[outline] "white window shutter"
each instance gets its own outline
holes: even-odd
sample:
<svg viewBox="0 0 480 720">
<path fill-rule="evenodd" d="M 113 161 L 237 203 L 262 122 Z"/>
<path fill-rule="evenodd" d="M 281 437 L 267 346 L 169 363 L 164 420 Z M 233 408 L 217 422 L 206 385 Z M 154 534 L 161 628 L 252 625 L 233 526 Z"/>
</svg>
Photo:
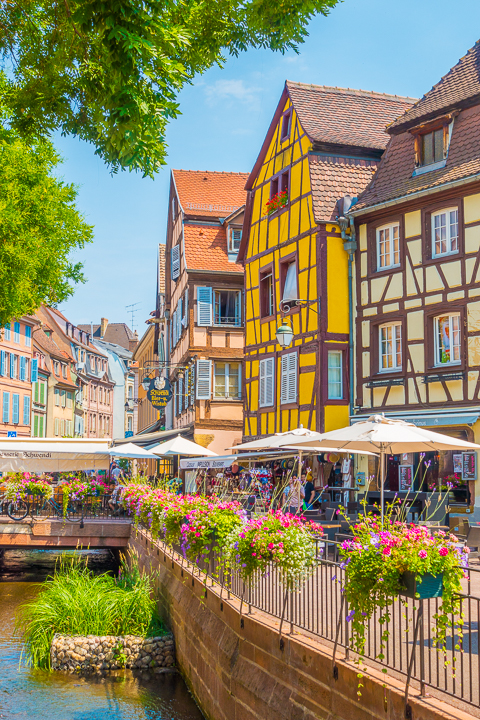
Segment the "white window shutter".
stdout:
<svg viewBox="0 0 480 720">
<path fill-rule="evenodd" d="M 281 361 L 281 404 L 295 403 L 297 399 L 297 353 L 290 353 L 282 356 Z"/>
<path fill-rule="evenodd" d="M 180 272 L 180 245 L 178 244 L 171 248 L 171 280 L 177 280 L 179 276 Z"/>
<path fill-rule="evenodd" d="M 266 360 L 260 360 L 259 371 L 259 406 L 263 408 L 266 404 L 265 399 L 265 380 Z"/>
<path fill-rule="evenodd" d="M 199 286 L 197 289 L 197 326 L 211 326 L 213 321 L 212 287 Z"/>
<path fill-rule="evenodd" d="M 211 396 L 211 386 L 212 364 L 211 360 L 197 360 L 197 381 L 196 385 L 197 391 L 196 395 L 197 399 L 206 399 L 210 400 Z"/>
<path fill-rule="evenodd" d="M 265 359 L 265 378 L 264 382 L 265 386 L 265 405 L 270 406 L 274 404 L 274 375 L 275 359 L 273 357 Z"/>
</svg>

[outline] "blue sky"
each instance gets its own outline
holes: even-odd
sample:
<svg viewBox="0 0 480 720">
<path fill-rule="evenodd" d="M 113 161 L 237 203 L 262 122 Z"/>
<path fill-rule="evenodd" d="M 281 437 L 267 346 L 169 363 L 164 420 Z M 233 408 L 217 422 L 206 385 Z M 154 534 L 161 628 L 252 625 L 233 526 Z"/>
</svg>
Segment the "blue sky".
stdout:
<svg viewBox="0 0 480 720">
<path fill-rule="evenodd" d="M 317 17 L 310 24 L 309 37 L 296 56 L 293 52 L 284 56 L 266 51 L 249 51 L 237 59 L 229 59 L 223 69 L 213 68 L 198 79 L 180 95 L 182 116 L 170 124 L 167 137 L 169 148 L 168 164 L 154 180 L 144 179 L 138 174 L 122 173 L 112 176 L 102 161 L 95 156 L 93 146 L 71 138 L 56 137 L 56 144 L 65 160 L 61 172 L 65 180 L 79 185 L 78 207 L 94 227 L 95 242 L 74 257 L 83 262 L 88 282 L 77 287 L 73 297 L 60 307 L 73 323 L 98 322 L 102 315 L 112 322 L 130 321 L 125 306 L 138 302 L 134 324 L 141 337 L 146 327 L 144 323 L 155 303 L 157 244 L 165 240 L 170 168 L 249 172 L 257 156 L 286 79 L 302 82 L 363 89 L 419 97 L 441 78 L 477 40 L 480 26 L 480 3 L 476 0 L 459 0 L 454 7 L 446 0 L 404 0 L 398 3 L 387 0 L 344 0 L 327 18 Z"/>
</svg>

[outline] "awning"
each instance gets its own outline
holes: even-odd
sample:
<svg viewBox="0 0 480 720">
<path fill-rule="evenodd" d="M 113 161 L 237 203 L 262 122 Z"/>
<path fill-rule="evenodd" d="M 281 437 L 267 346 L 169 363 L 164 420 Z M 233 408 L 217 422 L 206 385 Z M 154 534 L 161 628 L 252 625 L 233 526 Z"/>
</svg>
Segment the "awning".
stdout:
<svg viewBox="0 0 480 720">
<path fill-rule="evenodd" d="M 69 439 L 37 438 L 33 439 L 13 438 L 0 438 L 0 471 L 60 472 L 99 469 L 108 469 L 110 461 L 109 450 L 109 442 L 105 440 Z"/>
<path fill-rule="evenodd" d="M 144 447 L 149 447 L 175 436 L 179 434 L 185 437 L 189 435 L 193 438 L 193 425 L 185 427 L 153 432 L 142 432 L 128 438 L 128 439 L 123 438 L 113 439 L 113 445 L 115 446 L 129 442 Z"/>
<path fill-rule="evenodd" d="M 189 470 L 196 469 L 221 468 L 229 467 L 234 464 L 242 465 L 247 461 L 269 461 L 279 459 L 293 458 L 299 455 L 291 451 L 286 453 L 278 452 L 267 452 L 256 451 L 258 452 L 243 453 L 236 455 L 232 455 L 186 459 L 180 460 L 180 468 Z"/>
<path fill-rule="evenodd" d="M 472 426 L 480 417 L 480 408 L 464 409 L 440 412 L 432 411 L 427 412 L 391 413 L 387 412 L 383 414 L 388 418 L 402 420 L 413 423 L 420 427 L 444 427 L 460 425 L 465 425 Z M 367 420 L 372 415 L 372 411 L 366 414 L 351 416 L 351 424 Z"/>
</svg>

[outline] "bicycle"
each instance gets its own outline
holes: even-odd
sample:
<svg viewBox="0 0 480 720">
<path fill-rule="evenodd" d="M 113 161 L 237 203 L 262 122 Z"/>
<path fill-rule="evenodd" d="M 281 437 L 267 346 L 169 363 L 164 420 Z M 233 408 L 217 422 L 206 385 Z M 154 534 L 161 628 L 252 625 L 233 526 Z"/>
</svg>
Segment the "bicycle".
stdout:
<svg viewBox="0 0 480 720">
<path fill-rule="evenodd" d="M 36 509 L 38 513 L 48 508 L 50 517 L 52 509 L 54 516 L 67 520 L 74 523 L 78 518 L 74 517 L 75 513 L 75 508 L 69 500 L 65 513 L 62 505 L 57 502 L 52 498 L 44 500 L 43 504 Z M 33 501 L 18 499 L 10 501 L 7 506 L 7 515 L 13 520 L 18 522 L 23 520 L 30 512 L 30 510 L 35 508 L 36 502 L 35 496 Z"/>
</svg>

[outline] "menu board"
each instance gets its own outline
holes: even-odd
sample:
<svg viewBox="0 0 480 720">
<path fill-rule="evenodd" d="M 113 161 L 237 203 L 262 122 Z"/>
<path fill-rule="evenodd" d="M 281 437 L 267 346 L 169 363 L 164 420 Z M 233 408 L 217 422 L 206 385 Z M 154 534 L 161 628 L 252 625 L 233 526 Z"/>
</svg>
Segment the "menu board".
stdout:
<svg viewBox="0 0 480 720">
<path fill-rule="evenodd" d="M 462 480 L 476 480 L 477 476 L 477 452 L 463 452 L 462 463 Z"/>
<path fill-rule="evenodd" d="M 462 457 L 462 453 L 454 453 L 453 456 L 453 472 L 456 473 L 461 474 L 463 469 Z"/>
<path fill-rule="evenodd" d="M 399 465 L 399 491 L 407 491 L 411 489 L 413 480 L 413 465 Z"/>
</svg>

